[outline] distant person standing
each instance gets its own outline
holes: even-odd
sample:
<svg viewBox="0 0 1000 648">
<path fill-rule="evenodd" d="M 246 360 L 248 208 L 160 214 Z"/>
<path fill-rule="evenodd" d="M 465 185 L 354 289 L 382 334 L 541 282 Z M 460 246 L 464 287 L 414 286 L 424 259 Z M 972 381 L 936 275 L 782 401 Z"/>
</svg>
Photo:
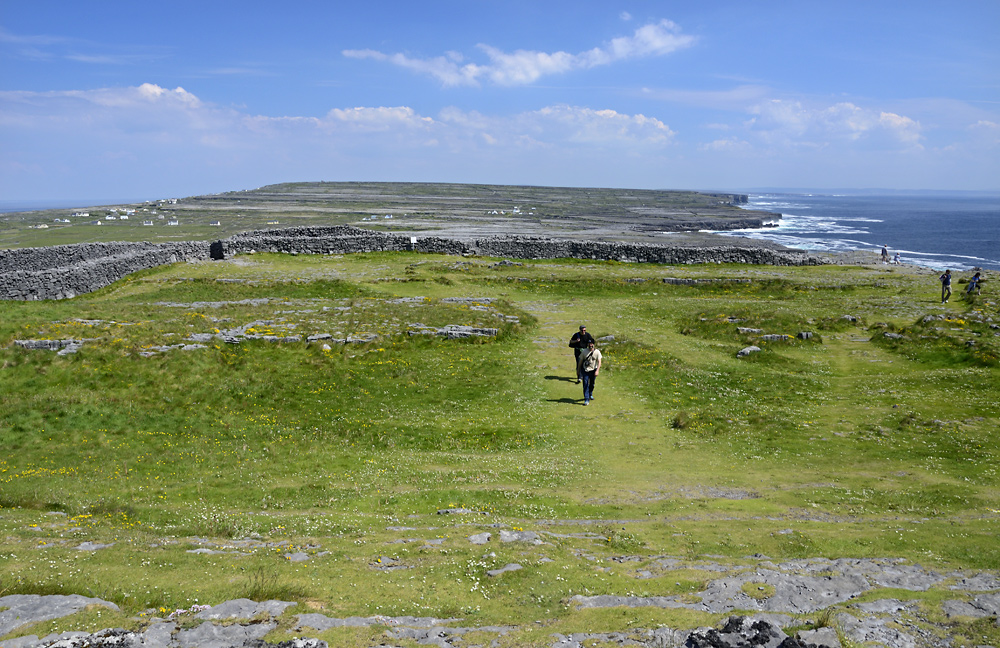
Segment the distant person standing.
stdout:
<svg viewBox="0 0 1000 648">
<path fill-rule="evenodd" d="M 595 344 L 595 339 L 587 331 L 585 326 L 581 325 L 578 332 L 573 335 L 569 343 L 569 347 L 574 349 L 574 357 L 576 365 L 577 385 L 581 382 L 582 378 L 579 367 L 580 367 L 579 360 L 582 353 L 591 344 Z"/>
<path fill-rule="evenodd" d="M 952 293 L 951 288 L 952 275 L 950 269 L 947 269 L 944 274 L 939 277 L 939 279 L 942 285 L 942 304 L 947 303 Z"/>
<path fill-rule="evenodd" d="M 897 265 L 901 265 L 900 253 L 897 251 L 894 256 L 893 260 L 893 264 Z"/>
<path fill-rule="evenodd" d="M 886 245 L 883 245 L 881 252 L 881 260 L 883 264 L 888 264 L 889 260 L 888 250 Z"/>
<path fill-rule="evenodd" d="M 973 277 L 969 281 L 968 286 L 966 292 L 967 295 L 971 295 L 974 290 L 977 294 L 981 294 L 981 289 L 980 285 L 981 279 L 981 272 L 976 272 Z"/>
<path fill-rule="evenodd" d="M 578 373 L 582 376 L 584 400 L 584 405 L 588 405 L 593 398 L 593 392 L 596 381 L 602 362 L 602 355 L 592 338 L 587 348 L 581 351 L 578 362 Z"/>
</svg>

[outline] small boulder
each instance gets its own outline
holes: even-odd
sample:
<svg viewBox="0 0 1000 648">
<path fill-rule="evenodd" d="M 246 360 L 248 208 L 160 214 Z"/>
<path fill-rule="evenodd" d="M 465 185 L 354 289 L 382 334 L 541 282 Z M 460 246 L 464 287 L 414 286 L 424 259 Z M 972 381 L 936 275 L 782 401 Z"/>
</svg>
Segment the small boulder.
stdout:
<svg viewBox="0 0 1000 648">
<path fill-rule="evenodd" d="M 796 638 L 802 642 L 810 646 L 817 646 L 821 648 L 843 648 L 836 631 L 831 627 L 823 627 L 815 630 L 811 630 L 801 631 L 796 634 Z"/>
<path fill-rule="evenodd" d="M 487 575 L 491 577 L 496 577 L 501 575 L 507 572 L 516 571 L 522 569 L 521 565 L 517 563 L 508 564 L 501 568 L 487 571 Z"/>
</svg>

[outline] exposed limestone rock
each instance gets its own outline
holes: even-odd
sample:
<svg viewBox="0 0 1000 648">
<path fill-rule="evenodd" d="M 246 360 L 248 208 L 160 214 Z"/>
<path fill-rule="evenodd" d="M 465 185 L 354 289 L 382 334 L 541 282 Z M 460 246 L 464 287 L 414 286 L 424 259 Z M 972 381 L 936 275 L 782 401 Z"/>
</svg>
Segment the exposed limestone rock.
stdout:
<svg viewBox="0 0 1000 648">
<path fill-rule="evenodd" d="M 120 609 L 113 603 L 97 598 L 90 598 L 78 595 L 53 595 L 45 596 L 30 594 L 32 595 L 12 595 L 0 597 L 0 637 L 23 625 L 60 618 L 72 614 L 91 605 L 99 605 L 115 611 Z"/>
<path fill-rule="evenodd" d="M 517 563 L 510 563 L 501 568 L 487 571 L 487 575 L 491 577 L 497 577 L 505 573 L 515 571 L 521 570 L 523 566 Z"/>
</svg>

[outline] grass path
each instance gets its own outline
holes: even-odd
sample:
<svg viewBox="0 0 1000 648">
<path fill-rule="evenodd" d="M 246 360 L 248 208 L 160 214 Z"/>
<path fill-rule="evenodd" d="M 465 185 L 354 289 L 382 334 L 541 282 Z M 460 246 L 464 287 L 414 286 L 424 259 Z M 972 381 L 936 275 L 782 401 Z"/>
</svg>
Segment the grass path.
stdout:
<svg viewBox="0 0 1000 648">
<path fill-rule="evenodd" d="M 588 407 L 583 406 L 582 385 L 576 384 L 573 368 L 573 351 L 568 346 L 569 339 L 583 321 L 600 336 L 611 328 L 598 317 L 589 317 L 575 302 L 553 304 L 534 313 L 538 320 L 535 338 L 538 354 L 537 363 L 543 367 L 547 402 L 538 425 L 564 430 L 572 452 L 591 468 L 569 487 L 584 501 L 617 504 L 637 501 L 663 490 L 687 486 L 699 487 L 687 475 L 689 466 L 716 463 L 714 458 L 684 447 L 659 411 L 627 388 L 607 366 L 599 373 L 594 399 Z"/>
</svg>

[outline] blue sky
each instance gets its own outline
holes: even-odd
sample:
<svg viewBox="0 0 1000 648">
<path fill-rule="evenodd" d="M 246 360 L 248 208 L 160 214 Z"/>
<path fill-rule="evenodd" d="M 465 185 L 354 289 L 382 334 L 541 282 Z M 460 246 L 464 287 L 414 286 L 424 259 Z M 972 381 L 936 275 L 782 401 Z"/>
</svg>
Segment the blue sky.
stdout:
<svg viewBox="0 0 1000 648">
<path fill-rule="evenodd" d="M 763 187 L 1000 190 L 1000 1 L 944 2 L 745 2 L 486 1 L 366 2 L 187 2 L 0 0 L 0 200 L 151 198 L 211 193 L 287 181 L 387 180 L 648 188 L 741 190 Z"/>
</svg>

